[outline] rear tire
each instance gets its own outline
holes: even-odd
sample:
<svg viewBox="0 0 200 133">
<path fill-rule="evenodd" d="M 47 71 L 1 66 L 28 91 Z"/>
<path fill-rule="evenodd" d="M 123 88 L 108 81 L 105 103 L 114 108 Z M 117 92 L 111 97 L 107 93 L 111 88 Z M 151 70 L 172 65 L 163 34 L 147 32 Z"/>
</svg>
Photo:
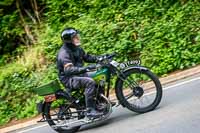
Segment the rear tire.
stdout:
<svg viewBox="0 0 200 133">
<path fill-rule="evenodd" d="M 155 109 L 159 104 L 161 100 L 162 96 L 162 88 L 161 84 L 159 80 L 151 71 L 147 70 L 145 70 L 137 68 L 133 68 L 128 70 L 123 73 L 125 77 L 124 76 L 125 80 L 131 75 L 141 74 L 142 76 L 140 77 L 146 77 L 150 79 L 151 81 L 152 82 L 148 82 L 142 79 L 138 81 L 145 82 L 146 84 L 151 83 L 151 85 L 155 85 L 155 88 L 156 94 L 155 98 L 152 103 L 144 107 L 140 107 L 137 105 L 133 105 L 133 104 L 128 102 L 128 98 L 125 96 L 124 87 L 124 81 L 119 78 L 118 79 L 116 83 L 115 89 L 116 95 L 119 101 L 122 106 L 127 108 L 132 111 L 139 113 L 143 113 L 151 111 Z M 138 97 L 136 95 L 135 98 L 132 100 L 139 100 L 141 97 L 146 96 L 146 94 L 142 94 L 145 92 L 143 91 L 140 92 L 142 93 L 138 95 L 142 95 Z M 151 89 L 149 89 L 147 95 L 149 95 L 151 93 L 153 92 L 149 91 Z M 139 86 L 138 88 L 141 90 L 141 87 L 144 90 L 144 88 Z M 130 95 L 135 95 L 133 91 L 133 94 Z M 131 90 L 133 89 L 130 86 Z M 133 80 L 136 81 L 136 79 Z M 136 88 L 136 87 L 135 86 L 134 89 Z M 136 75 L 135 77 L 137 77 Z M 127 90 L 126 88 L 125 90 Z"/>
<path fill-rule="evenodd" d="M 50 112 L 51 111 L 51 107 L 52 103 L 46 103 L 44 109 L 44 113 L 45 117 L 47 120 L 48 124 L 52 127 L 56 125 L 57 124 L 53 121 L 55 120 L 52 120 Z M 61 127 L 55 129 L 55 128 L 52 129 L 60 133 L 74 133 L 78 131 L 81 126 L 76 126 L 71 128 Z"/>
</svg>

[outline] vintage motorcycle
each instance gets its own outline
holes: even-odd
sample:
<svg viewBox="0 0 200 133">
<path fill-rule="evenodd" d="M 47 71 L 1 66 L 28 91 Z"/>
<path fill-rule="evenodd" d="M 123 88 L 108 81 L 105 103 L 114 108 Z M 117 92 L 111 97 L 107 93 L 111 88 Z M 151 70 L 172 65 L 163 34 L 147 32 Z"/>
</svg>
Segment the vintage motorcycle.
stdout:
<svg viewBox="0 0 200 133">
<path fill-rule="evenodd" d="M 96 70 L 90 73 L 90 75 L 96 82 L 97 92 L 95 97 L 96 109 L 99 111 L 103 112 L 103 116 L 96 118 L 88 118 L 86 115 L 86 109 L 84 93 L 84 88 L 77 91 L 68 92 L 67 89 L 61 89 L 60 83 L 56 80 L 42 86 L 35 88 L 34 90 L 39 96 L 44 96 L 44 100 L 37 104 L 38 110 L 42 115 L 42 119 L 38 122 L 47 122 L 55 131 L 60 132 L 75 132 L 79 130 L 81 126 L 97 122 L 101 122 L 105 120 L 109 117 L 112 112 L 112 107 L 120 105 L 127 108 L 132 111 L 139 113 L 143 113 L 154 110 L 159 104 L 161 100 L 162 96 L 162 87 L 160 82 L 158 78 L 148 69 L 138 64 L 134 64 L 134 62 L 119 63 L 112 58 L 116 55 L 114 54 L 108 54 L 101 57 L 99 63 L 96 64 Z M 110 85 L 114 86 L 115 92 L 110 96 Z M 117 99 L 112 100 L 114 97 L 114 93 Z"/>
</svg>

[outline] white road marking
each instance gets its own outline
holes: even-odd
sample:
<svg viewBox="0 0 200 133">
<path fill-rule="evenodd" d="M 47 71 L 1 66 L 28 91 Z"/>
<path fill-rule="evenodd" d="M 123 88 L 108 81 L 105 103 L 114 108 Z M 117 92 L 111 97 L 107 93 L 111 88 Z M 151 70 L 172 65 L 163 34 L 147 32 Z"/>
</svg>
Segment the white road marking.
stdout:
<svg viewBox="0 0 200 133">
<path fill-rule="evenodd" d="M 167 89 L 179 86 L 193 81 L 200 80 L 200 77 L 198 77 L 193 79 L 192 79 L 178 83 L 179 84 L 176 84 L 163 88 L 163 90 L 167 90 Z"/>
<path fill-rule="evenodd" d="M 184 84 L 198 80 L 200 80 L 200 77 L 198 77 L 193 79 L 192 79 L 178 83 L 167 87 L 163 88 L 163 90 L 168 90 L 168 89 L 176 87 Z M 47 126 L 49 125 L 47 124 L 46 124 L 32 128 L 25 130 L 17 132 L 19 133 L 23 133 L 33 130 Z M 149 92 L 151 93 L 148 93 L 148 95 L 152 94 L 154 92 Z M 146 94 L 146 95 L 147 95 L 147 94 Z"/>
<path fill-rule="evenodd" d="M 33 130 L 47 126 L 49 125 L 47 124 L 43 124 L 45 125 L 42 125 L 28 129 L 21 131 L 17 132 L 19 133 L 23 133 Z"/>
</svg>

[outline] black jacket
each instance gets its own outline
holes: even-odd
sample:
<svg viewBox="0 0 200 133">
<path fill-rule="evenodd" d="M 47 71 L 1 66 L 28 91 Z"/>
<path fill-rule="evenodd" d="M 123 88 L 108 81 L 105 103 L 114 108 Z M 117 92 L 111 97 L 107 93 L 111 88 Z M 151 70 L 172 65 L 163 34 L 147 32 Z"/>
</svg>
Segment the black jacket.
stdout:
<svg viewBox="0 0 200 133">
<path fill-rule="evenodd" d="M 86 70 L 84 66 L 83 68 L 84 63 L 83 61 L 90 63 L 95 63 L 97 61 L 97 57 L 92 55 L 87 54 L 83 49 L 79 47 L 74 48 L 68 47 L 71 45 L 67 44 L 64 44 L 60 49 L 57 56 L 57 68 L 59 72 L 58 75 L 59 75 L 59 79 L 63 82 L 67 82 L 68 79 L 72 76 L 80 74 L 86 72 Z"/>
</svg>

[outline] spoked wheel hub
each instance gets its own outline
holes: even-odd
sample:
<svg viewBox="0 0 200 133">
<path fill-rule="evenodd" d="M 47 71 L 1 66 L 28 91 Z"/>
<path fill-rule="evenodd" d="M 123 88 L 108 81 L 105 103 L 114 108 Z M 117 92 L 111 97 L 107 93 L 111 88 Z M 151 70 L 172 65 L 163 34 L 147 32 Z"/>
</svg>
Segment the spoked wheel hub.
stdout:
<svg viewBox="0 0 200 133">
<path fill-rule="evenodd" d="M 72 114 L 71 114 L 70 110 L 65 110 L 65 108 L 64 107 L 60 107 L 59 111 L 57 115 L 58 119 L 61 120 L 67 120 L 71 118 Z"/>
<path fill-rule="evenodd" d="M 139 98 L 143 96 L 144 92 L 143 88 L 139 86 L 135 87 L 133 90 L 133 94 L 137 97 Z"/>
</svg>

